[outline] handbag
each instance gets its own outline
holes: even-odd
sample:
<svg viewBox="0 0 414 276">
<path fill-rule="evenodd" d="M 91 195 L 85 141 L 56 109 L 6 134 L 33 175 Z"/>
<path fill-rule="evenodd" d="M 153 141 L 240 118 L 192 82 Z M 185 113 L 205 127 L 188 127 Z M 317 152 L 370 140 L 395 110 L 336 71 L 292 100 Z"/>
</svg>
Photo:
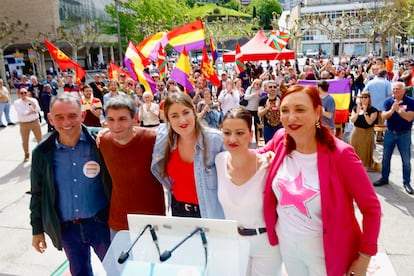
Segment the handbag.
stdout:
<svg viewBox="0 0 414 276">
<path fill-rule="evenodd" d="M 239 105 L 243 106 L 247 106 L 248 104 L 248 100 L 245 99 L 243 95 L 240 99 L 239 104 Z"/>
</svg>

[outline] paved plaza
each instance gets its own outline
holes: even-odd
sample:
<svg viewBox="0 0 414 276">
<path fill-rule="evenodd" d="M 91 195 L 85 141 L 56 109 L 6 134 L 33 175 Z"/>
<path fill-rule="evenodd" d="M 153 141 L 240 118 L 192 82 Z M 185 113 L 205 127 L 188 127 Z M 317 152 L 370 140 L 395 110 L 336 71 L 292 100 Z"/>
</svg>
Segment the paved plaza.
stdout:
<svg viewBox="0 0 414 276">
<path fill-rule="evenodd" d="M 32 235 L 29 220 L 29 209 L 30 195 L 25 193 L 30 189 L 29 175 L 30 169 L 30 162 L 23 163 L 24 155 L 21 145 L 21 139 L 19 133 L 19 124 L 0 129 L 0 243 L 1 247 L 0 254 L 0 275 L 51 275 L 65 260 L 64 252 L 56 250 L 48 238 L 48 247 L 45 253 L 41 254 L 35 251 L 31 244 Z M 392 160 L 392 171 L 390 177 L 390 185 L 375 188 L 381 201 L 383 211 L 381 232 L 379 240 L 379 255 L 373 262 L 370 269 L 371 275 L 393 276 L 391 275 L 406 276 L 414 275 L 414 196 L 410 196 L 403 190 L 402 181 L 402 171 L 401 160 L 397 151 L 396 151 Z M 381 177 L 379 172 L 369 172 L 370 179 L 374 181 Z M 17 122 L 16 114 L 12 105 L 11 114 L 13 121 Z M 30 149 L 34 148 L 36 144 L 33 136 L 30 138 Z M 43 120 L 42 125 L 42 131 L 47 135 L 47 126 Z M 376 154 L 380 155 L 382 145 L 377 145 Z M 12 96 L 16 100 L 14 92 Z"/>
</svg>

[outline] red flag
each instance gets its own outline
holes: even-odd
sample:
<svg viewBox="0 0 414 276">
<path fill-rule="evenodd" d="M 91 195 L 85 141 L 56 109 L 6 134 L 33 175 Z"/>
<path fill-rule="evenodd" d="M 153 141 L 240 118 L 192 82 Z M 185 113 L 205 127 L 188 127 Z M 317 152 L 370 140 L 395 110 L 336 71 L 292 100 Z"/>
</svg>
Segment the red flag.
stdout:
<svg viewBox="0 0 414 276">
<path fill-rule="evenodd" d="M 168 68 L 167 64 L 166 59 L 165 49 L 160 44 L 157 57 L 157 69 L 159 73 L 160 77 L 160 79 L 163 79 L 167 77 Z"/>
<path fill-rule="evenodd" d="M 240 49 L 240 45 L 237 41 L 236 46 L 235 52 L 236 70 L 239 75 L 242 72 L 246 70 L 246 66 L 244 65 L 244 61 L 243 56 Z"/>
<path fill-rule="evenodd" d="M 132 78 L 129 73 L 125 70 L 123 69 L 119 66 L 111 61 L 110 60 L 109 69 L 109 78 L 112 79 L 118 79 L 119 74 L 121 73 L 125 74 L 126 78 Z"/>
<path fill-rule="evenodd" d="M 206 47 L 203 47 L 202 52 L 201 71 L 203 75 L 206 79 L 210 81 L 211 84 L 215 86 L 219 86 L 220 85 L 220 81 L 209 59 L 207 52 Z"/>
<path fill-rule="evenodd" d="M 71 68 L 74 68 L 76 73 L 76 82 L 80 87 L 81 83 L 81 79 L 85 77 L 86 73 L 80 65 L 72 60 L 65 54 L 55 46 L 46 39 L 44 39 L 44 41 L 47 47 L 50 54 L 57 64 L 62 71 L 64 71 Z"/>
</svg>

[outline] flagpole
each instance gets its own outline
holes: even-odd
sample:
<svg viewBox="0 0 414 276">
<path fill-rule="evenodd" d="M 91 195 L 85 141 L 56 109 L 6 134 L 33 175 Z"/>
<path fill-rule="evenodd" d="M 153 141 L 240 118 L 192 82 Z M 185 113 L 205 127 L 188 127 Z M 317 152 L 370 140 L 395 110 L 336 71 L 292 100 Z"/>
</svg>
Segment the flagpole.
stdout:
<svg viewBox="0 0 414 276">
<path fill-rule="evenodd" d="M 121 1 L 119 0 L 114 0 L 115 2 L 115 10 L 116 16 L 117 30 L 118 42 L 118 46 L 119 62 L 121 67 L 123 67 L 123 63 L 122 46 L 121 40 L 120 25 L 119 17 L 118 6 L 118 1 Z"/>
</svg>

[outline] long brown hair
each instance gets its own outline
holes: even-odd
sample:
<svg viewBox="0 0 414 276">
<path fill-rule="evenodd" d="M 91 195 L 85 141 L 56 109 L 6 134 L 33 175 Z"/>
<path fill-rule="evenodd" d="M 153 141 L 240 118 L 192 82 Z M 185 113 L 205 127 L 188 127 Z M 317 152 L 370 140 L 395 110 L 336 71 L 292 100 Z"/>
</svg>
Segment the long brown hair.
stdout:
<svg viewBox="0 0 414 276">
<path fill-rule="evenodd" d="M 323 104 L 322 103 L 318 90 L 315 86 L 305 85 L 293 85 L 287 89 L 283 94 L 282 92 L 281 104 L 282 104 L 286 96 L 295 93 L 303 93 L 307 94 L 312 102 L 314 110 Z M 320 126 L 316 128 L 316 132 L 315 137 L 317 142 L 321 144 L 325 144 L 329 150 L 334 151 L 335 149 L 335 145 L 334 138 L 327 127 L 323 125 L 321 121 L 321 116 L 318 121 Z M 289 154 L 296 149 L 296 144 L 293 138 L 286 132 L 285 135 L 285 144 L 287 149 L 287 153 Z"/>
<path fill-rule="evenodd" d="M 195 129 L 196 137 L 201 135 L 203 147 L 203 162 L 207 170 L 209 168 L 207 165 L 207 152 L 208 152 L 205 135 L 202 126 L 198 120 L 197 121 L 197 116 L 196 112 L 195 107 L 191 98 L 187 94 L 180 92 L 170 94 L 165 100 L 164 109 L 164 115 L 168 124 L 169 118 L 168 117 L 168 112 L 173 103 L 177 103 L 189 108 L 193 111 L 195 122 Z M 171 151 L 174 145 L 174 139 L 177 134 L 172 128 L 169 123 L 168 126 L 168 137 L 164 154 L 162 173 L 164 177 L 168 176 L 167 173 L 167 168 L 171 155 Z"/>
</svg>

